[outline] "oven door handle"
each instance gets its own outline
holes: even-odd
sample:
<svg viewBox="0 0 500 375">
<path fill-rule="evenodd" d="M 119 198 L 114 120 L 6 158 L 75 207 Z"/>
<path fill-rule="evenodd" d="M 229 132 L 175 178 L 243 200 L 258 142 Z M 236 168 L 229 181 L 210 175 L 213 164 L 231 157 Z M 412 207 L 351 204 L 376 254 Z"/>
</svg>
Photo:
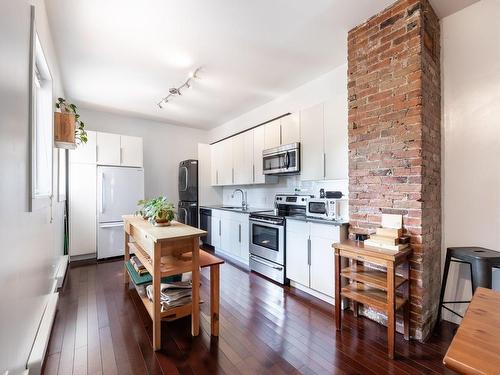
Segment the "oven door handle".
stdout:
<svg viewBox="0 0 500 375">
<path fill-rule="evenodd" d="M 251 218 L 250 221 L 252 223 L 264 224 L 270 227 L 277 228 L 283 227 L 283 225 L 277 222 L 272 221 L 268 220 L 264 220 L 253 218 Z"/>
<path fill-rule="evenodd" d="M 279 271 L 282 271 L 284 267 L 276 266 L 275 265 L 260 259 L 252 255 L 250 255 L 250 259 L 265 266 L 270 267 Z"/>
</svg>

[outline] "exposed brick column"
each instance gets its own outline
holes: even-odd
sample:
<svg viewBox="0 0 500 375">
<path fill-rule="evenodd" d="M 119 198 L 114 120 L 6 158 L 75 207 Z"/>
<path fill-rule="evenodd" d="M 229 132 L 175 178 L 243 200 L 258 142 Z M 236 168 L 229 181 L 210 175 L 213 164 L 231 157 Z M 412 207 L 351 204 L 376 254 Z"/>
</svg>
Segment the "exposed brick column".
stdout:
<svg viewBox="0 0 500 375">
<path fill-rule="evenodd" d="M 436 319 L 439 296 L 441 248 L 440 161 L 440 133 L 441 111 L 439 21 L 427 0 L 400 0 L 348 33 L 349 143 L 349 186 L 351 233 L 371 233 L 380 223 L 382 213 L 402 214 L 405 229 L 410 236 L 414 253 L 411 263 L 412 311 L 412 335 L 418 339 L 426 339 Z M 386 318 L 377 312 L 365 310 L 364 314 L 383 322 Z"/>
</svg>

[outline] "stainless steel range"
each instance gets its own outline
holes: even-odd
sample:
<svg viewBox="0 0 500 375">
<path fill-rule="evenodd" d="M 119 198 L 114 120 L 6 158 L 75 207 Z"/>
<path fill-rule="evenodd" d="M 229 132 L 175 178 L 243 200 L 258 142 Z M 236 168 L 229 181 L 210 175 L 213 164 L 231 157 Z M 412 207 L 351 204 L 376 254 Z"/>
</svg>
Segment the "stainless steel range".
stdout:
<svg viewBox="0 0 500 375">
<path fill-rule="evenodd" d="M 310 197 L 309 195 L 276 195 L 275 200 L 275 210 L 262 212 L 250 213 L 250 257 L 249 261 L 251 270 L 261 274 L 281 284 L 284 284 L 286 275 L 285 268 L 285 225 L 287 216 L 305 216 L 307 204 Z"/>
</svg>

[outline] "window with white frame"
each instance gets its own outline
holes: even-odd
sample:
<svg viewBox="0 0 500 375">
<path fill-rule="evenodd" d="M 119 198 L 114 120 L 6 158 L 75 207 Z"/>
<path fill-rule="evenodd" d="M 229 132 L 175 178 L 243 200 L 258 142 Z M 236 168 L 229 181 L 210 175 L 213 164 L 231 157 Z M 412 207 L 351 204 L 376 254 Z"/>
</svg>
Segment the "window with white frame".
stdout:
<svg viewBox="0 0 500 375">
<path fill-rule="evenodd" d="M 32 63 L 31 114 L 31 157 L 32 169 L 31 174 L 32 184 L 31 188 L 32 208 L 42 207 L 48 205 L 52 196 L 53 182 L 53 114 L 52 79 L 46 59 L 38 35 L 35 30 L 33 36 L 34 41 Z"/>
</svg>

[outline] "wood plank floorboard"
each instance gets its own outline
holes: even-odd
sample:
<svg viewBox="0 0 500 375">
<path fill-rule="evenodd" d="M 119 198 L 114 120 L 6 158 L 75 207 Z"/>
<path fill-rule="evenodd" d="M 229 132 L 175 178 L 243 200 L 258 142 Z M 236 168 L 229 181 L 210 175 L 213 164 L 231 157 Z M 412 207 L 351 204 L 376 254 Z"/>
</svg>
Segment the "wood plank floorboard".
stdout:
<svg viewBox="0 0 500 375">
<path fill-rule="evenodd" d="M 228 263 L 221 266 L 220 337 L 210 337 L 209 269 L 202 270 L 200 334 L 197 338 L 190 337 L 190 317 L 171 322 L 162 322 L 162 351 L 152 351 L 152 322 L 133 286 L 123 285 L 123 261 L 113 261 L 96 264 L 72 265 L 60 294 L 60 300 L 44 367 L 44 373 L 52 375 L 85 374 L 115 375 L 130 374 L 174 375 L 249 374 L 427 374 L 451 373 L 442 364 L 442 359 L 453 336 L 455 325 L 443 322 L 428 342 L 405 341 L 401 335 L 397 335 L 396 343 L 397 359 L 391 362 L 386 356 L 386 328 L 365 318 L 355 318 L 350 311 L 344 312 L 342 333 L 336 332 L 332 306 L 293 288 L 279 286 L 261 277 Z"/>
</svg>

